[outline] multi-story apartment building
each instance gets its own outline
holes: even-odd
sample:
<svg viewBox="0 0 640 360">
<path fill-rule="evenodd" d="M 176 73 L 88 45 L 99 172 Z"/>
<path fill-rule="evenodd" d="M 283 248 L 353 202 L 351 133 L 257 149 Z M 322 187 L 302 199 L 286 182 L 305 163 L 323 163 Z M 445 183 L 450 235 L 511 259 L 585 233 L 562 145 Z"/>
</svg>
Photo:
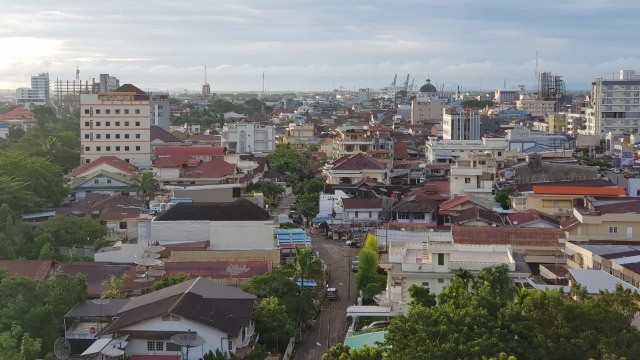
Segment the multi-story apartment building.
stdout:
<svg viewBox="0 0 640 360">
<path fill-rule="evenodd" d="M 417 96 L 411 103 L 411 124 L 414 125 L 425 123 L 440 123 L 442 120 L 442 110 L 447 106 L 439 98 L 432 96 Z"/>
<path fill-rule="evenodd" d="M 519 99 L 520 91 L 516 90 L 504 90 L 497 89 L 495 92 L 494 98 L 494 102 L 502 104 L 505 104 L 514 103 Z"/>
<path fill-rule="evenodd" d="M 238 154 L 242 153 L 259 152 L 272 152 L 275 148 L 275 126 L 263 126 L 253 123 L 235 123 L 226 125 L 223 127 L 221 139 L 221 146 L 227 148 L 229 152 Z"/>
<path fill-rule="evenodd" d="M 89 163 L 103 156 L 115 156 L 140 168 L 150 168 L 151 164 L 150 143 L 150 105 L 149 94 L 130 84 L 126 84 L 111 92 L 100 92 L 96 94 L 82 94 L 80 100 L 81 164 Z"/>
<path fill-rule="evenodd" d="M 315 138 L 314 132 L 315 128 L 313 123 L 307 123 L 299 125 L 295 123 L 290 123 L 285 130 L 284 139 L 283 139 L 285 143 L 289 143 L 295 145 L 304 144 L 311 140 Z"/>
<path fill-rule="evenodd" d="M 555 100 L 535 99 L 527 95 L 521 95 L 519 100 L 516 103 L 516 108 L 525 112 L 529 115 L 536 118 L 543 118 L 546 114 L 555 112 L 556 102 Z"/>
<path fill-rule="evenodd" d="M 334 154 L 336 158 L 341 158 L 341 157 L 354 155 L 360 153 L 365 153 L 372 149 L 372 141 L 367 131 L 361 127 L 346 125 L 335 129 L 338 131 L 338 135 L 334 140 Z"/>
<path fill-rule="evenodd" d="M 171 130 L 170 129 L 170 108 L 169 93 L 153 93 L 149 92 L 150 100 L 150 108 L 151 124 L 158 126 L 167 131 Z"/>
<path fill-rule="evenodd" d="M 46 105 L 50 103 L 50 88 L 49 73 L 40 73 L 42 74 L 35 75 L 31 77 L 31 88 L 20 88 L 16 89 L 16 104 L 25 106 Z"/>
<path fill-rule="evenodd" d="M 591 111 L 586 113 L 586 125 L 585 134 L 590 135 L 599 135 L 602 140 L 610 131 L 613 135 L 632 134 L 636 134 L 640 128 L 640 75 L 637 75 L 635 70 L 620 70 L 619 73 L 606 77 L 598 77 L 592 82 L 591 97 Z"/>
<path fill-rule="evenodd" d="M 444 163 L 451 163 L 457 160 L 468 160 L 471 154 L 491 153 L 500 166 L 505 160 L 507 145 L 507 141 L 503 138 L 484 138 L 480 140 L 450 140 L 446 141 L 430 139 L 426 141 L 425 145 L 426 161 L 431 164 Z"/>
<path fill-rule="evenodd" d="M 443 140 L 476 140 L 481 138 L 480 125 L 480 116 L 478 110 L 458 105 L 453 105 L 443 109 Z"/>
<path fill-rule="evenodd" d="M 489 154 L 470 154 L 468 160 L 458 160 L 451 166 L 450 175 L 450 192 L 451 196 L 465 195 L 470 194 L 488 197 L 492 196 L 493 187 L 495 179 L 496 167 L 496 160 Z"/>
</svg>

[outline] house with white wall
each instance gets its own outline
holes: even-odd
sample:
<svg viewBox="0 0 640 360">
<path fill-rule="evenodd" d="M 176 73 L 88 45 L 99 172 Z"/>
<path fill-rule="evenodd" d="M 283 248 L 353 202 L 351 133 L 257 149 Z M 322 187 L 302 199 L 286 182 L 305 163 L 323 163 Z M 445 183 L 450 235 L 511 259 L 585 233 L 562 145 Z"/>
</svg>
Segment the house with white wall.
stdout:
<svg viewBox="0 0 640 360">
<path fill-rule="evenodd" d="M 383 211 L 382 200 L 378 198 L 344 198 L 342 201 L 342 206 L 344 210 L 342 218 L 344 222 L 356 223 L 363 222 L 379 222 L 383 220 Z"/>
<path fill-rule="evenodd" d="M 202 339 L 205 344 L 189 348 L 189 358 L 200 358 L 210 351 L 215 352 L 219 350 L 224 353 L 238 355 L 249 352 L 257 339 L 252 313 L 256 303 L 256 297 L 233 287 L 229 287 L 219 284 L 213 280 L 198 277 L 194 279 L 137 297 L 132 298 L 118 312 L 113 321 L 100 331 L 97 335 L 115 338 L 127 336 L 127 342 L 123 353 L 132 359 L 153 356 L 157 358 L 180 355 L 182 348 L 176 343 L 174 335 L 188 334 Z"/>
<path fill-rule="evenodd" d="M 174 205 L 149 222 L 140 222 L 138 230 L 138 242 L 142 247 L 150 243 L 157 243 L 161 245 L 175 243 L 209 241 L 210 250 L 249 250 L 258 249 L 263 250 L 276 248 L 273 232 L 276 226 L 272 216 L 263 208 L 244 198 L 240 198 L 232 202 L 196 203 L 179 203 Z"/>
</svg>

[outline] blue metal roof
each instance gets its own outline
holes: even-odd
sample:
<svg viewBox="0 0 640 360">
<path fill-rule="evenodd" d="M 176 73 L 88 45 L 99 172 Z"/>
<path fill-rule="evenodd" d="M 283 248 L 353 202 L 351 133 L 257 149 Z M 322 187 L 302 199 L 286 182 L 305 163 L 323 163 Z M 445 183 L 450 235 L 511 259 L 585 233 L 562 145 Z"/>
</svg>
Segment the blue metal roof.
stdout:
<svg viewBox="0 0 640 360">
<path fill-rule="evenodd" d="M 312 239 L 305 230 L 299 229 L 274 229 L 274 234 L 277 238 L 279 247 L 281 245 L 288 245 L 311 244 Z"/>
</svg>

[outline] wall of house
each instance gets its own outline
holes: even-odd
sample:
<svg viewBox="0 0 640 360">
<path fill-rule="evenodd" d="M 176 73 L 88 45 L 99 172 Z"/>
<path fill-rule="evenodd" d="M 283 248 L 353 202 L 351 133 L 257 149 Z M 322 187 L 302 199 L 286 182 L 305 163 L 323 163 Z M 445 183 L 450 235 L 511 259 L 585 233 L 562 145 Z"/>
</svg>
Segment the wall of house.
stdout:
<svg viewBox="0 0 640 360">
<path fill-rule="evenodd" d="M 394 220 L 398 222 L 402 222 L 425 223 L 429 223 L 433 222 L 433 218 L 432 213 L 422 213 L 424 218 L 423 219 L 417 218 L 415 213 L 404 213 L 400 212 L 394 214 Z"/>
<path fill-rule="evenodd" d="M 326 183 L 333 184 L 340 184 L 343 178 L 349 178 L 351 184 L 357 183 L 365 177 L 369 177 L 375 179 L 379 182 L 384 183 L 388 183 L 389 181 L 386 170 L 365 170 L 343 171 L 333 171 L 329 170 L 328 178 Z"/>
<path fill-rule="evenodd" d="M 380 216 L 382 212 L 382 208 L 375 209 L 350 209 L 344 210 L 343 216 L 343 220 L 352 221 L 380 221 Z"/>
<path fill-rule="evenodd" d="M 330 216 L 333 210 L 335 212 L 337 217 L 343 213 L 343 209 L 341 205 L 338 205 L 342 203 L 337 199 L 347 198 L 349 197 L 346 193 L 340 190 L 335 190 L 334 194 L 326 193 L 320 193 L 319 204 L 319 212 L 320 216 Z"/>
<path fill-rule="evenodd" d="M 533 209 L 549 215 L 556 216 L 563 218 L 572 216 L 574 200 L 582 199 L 585 197 L 578 195 L 549 195 L 529 194 L 524 196 L 524 202 L 518 201 L 512 201 L 512 209 L 520 211 L 529 210 Z"/>
<path fill-rule="evenodd" d="M 214 352 L 218 349 L 224 352 L 228 352 L 229 350 L 227 334 L 215 328 L 204 326 L 198 323 L 182 318 L 178 321 L 162 321 L 161 317 L 159 317 L 131 325 L 122 330 L 155 331 L 167 331 L 186 332 L 190 331 L 195 332 L 206 340 L 206 344 L 200 347 L 191 348 L 189 354 L 189 358 L 200 358 L 210 350 Z M 147 347 L 147 339 L 131 339 L 129 344 L 125 350 L 125 355 L 165 355 L 176 354 L 176 352 L 170 351 L 149 351 Z M 230 351 L 235 352 L 237 345 L 241 343 L 240 337 L 232 337 L 233 347 Z M 166 349 L 166 344 L 170 342 L 168 338 L 165 340 L 152 340 L 155 341 L 164 341 L 163 347 Z"/>
<path fill-rule="evenodd" d="M 604 221 L 598 224 L 594 224 L 584 223 L 573 228 L 567 231 L 568 240 L 621 240 L 636 241 L 640 236 L 640 222 L 621 219 L 621 221 Z M 616 214 L 620 216 L 625 216 L 621 214 Z"/>
<path fill-rule="evenodd" d="M 264 249 L 274 249 L 276 246 L 276 241 L 273 234 L 276 225 L 271 221 L 229 221 L 227 222 L 210 222 L 209 229 L 210 249 L 215 250 L 241 250 Z"/>
<path fill-rule="evenodd" d="M 153 167 L 154 176 L 157 180 L 161 181 L 164 179 L 175 179 L 179 178 L 180 173 L 179 168 L 159 168 Z"/>
<path fill-rule="evenodd" d="M 156 242 L 162 244 L 201 241 L 210 240 L 210 234 L 209 221 L 154 221 L 146 223 L 140 223 L 138 231 L 138 243 L 145 245 Z M 148 233 L 140 228 L 140 225 L 149 224 L 150 229 Z"/>
</svg>

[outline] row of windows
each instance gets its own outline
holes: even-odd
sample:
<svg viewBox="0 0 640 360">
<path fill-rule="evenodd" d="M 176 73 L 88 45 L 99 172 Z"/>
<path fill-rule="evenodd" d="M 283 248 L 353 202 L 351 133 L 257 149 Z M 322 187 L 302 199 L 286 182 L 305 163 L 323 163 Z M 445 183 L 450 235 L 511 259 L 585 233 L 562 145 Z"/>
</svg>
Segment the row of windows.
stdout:
<svg viewBox="0 0 640 360">
<path fill-rule="evenodd" d="M 84 134 L 84 139 L 91 140 L 93 140 L 90 135 L 91 134 L 88 133 Z M 95 134 L 95 139 L 102 139 L 102 134 L 98 133 L 99 134 Z M 111 134 L 103 134 L 105 135 L 104 139 L 111 139 Z M 116 139 L 120 139 L 121 135 L 121 134 L 114 134 L 114 138 Z M 139 139 L 141 138 L 141 134 L 137 133 L 138 134 L 133 134 L 135 135 L 135 139 Z M 128 139 L 130 138 L 130 134 L 126 133 L 128 134 L 123 134 L 124 135 L 124 139 Z"/>
<path fill-rule="evenodd" d="M 91 127 L 93 126 L 92 121 L 85 121 L 85 124 L 84 122 L 85 127 Z M 94 125 L 98 127 L 102 126 L 102 122 L 100 121 L 96 121 Z M 121 122 L 119 121 L 115 121 L 113 125 L 117 127 L 121 126 Z M 123 122 L 125 127 L 129 127 L 130 126 L 130 122 L 129 121 L 125 121 Z M 105 123 L 105 127 L 109 127 L 111 126 L 111 122 L 110 121 L 106 121 Z M 139 121 L 135 121 L 134 124 L 136 126 L 141 126 L 141 122 Z"/>
<path fill-rule="evenodd" d="M 94 115 L 92 114 L 100 115 L 101 113 L 101 109 L 95 109 L 95 111 L 92 107 L 84 110 L 85 115 Z M 121 109 L 114 109 L 114 114 L 117 115 L 121 114 Z M 112 114 L 111 113 L 111 109 L 104 109 L 104 113 L 108 115 Z M 124 109 L 123 112 L 126 115 L 130 114 L 130 110 L 128 109 Z M 141 113 L 140 109 L 135 109 L 134 112 L 135 114 L 139 114 Z"/>
<path fill-rule="evenodd" d="M 147 351 L 180 351 L 181 347 L 180 346 L 170 342 L 167 342 L 165 347 L 165 342 L 159 341 L 147 341 Z"/>
<path fill-rule="evenodd" d="M 96 152 L 102 151 L 102 147 L 100 146 L 96 146 L 95 149 Z M 121 151 L 121 146 L 116 146 L 114 147 L 116 152 Z M 91 147 L 90 146 L 86 146 L 84 150 L 88 152 L 91 151 Z M 111 146 L 105 146 L 105 151 L 111 151 Z M 128 151 L 130 150 L 130 146 L 124 146 L 124 151 Z M 139 146 L 135 146 L 135 151 L 141 151 L 141 147 Z"/>
</svg>

